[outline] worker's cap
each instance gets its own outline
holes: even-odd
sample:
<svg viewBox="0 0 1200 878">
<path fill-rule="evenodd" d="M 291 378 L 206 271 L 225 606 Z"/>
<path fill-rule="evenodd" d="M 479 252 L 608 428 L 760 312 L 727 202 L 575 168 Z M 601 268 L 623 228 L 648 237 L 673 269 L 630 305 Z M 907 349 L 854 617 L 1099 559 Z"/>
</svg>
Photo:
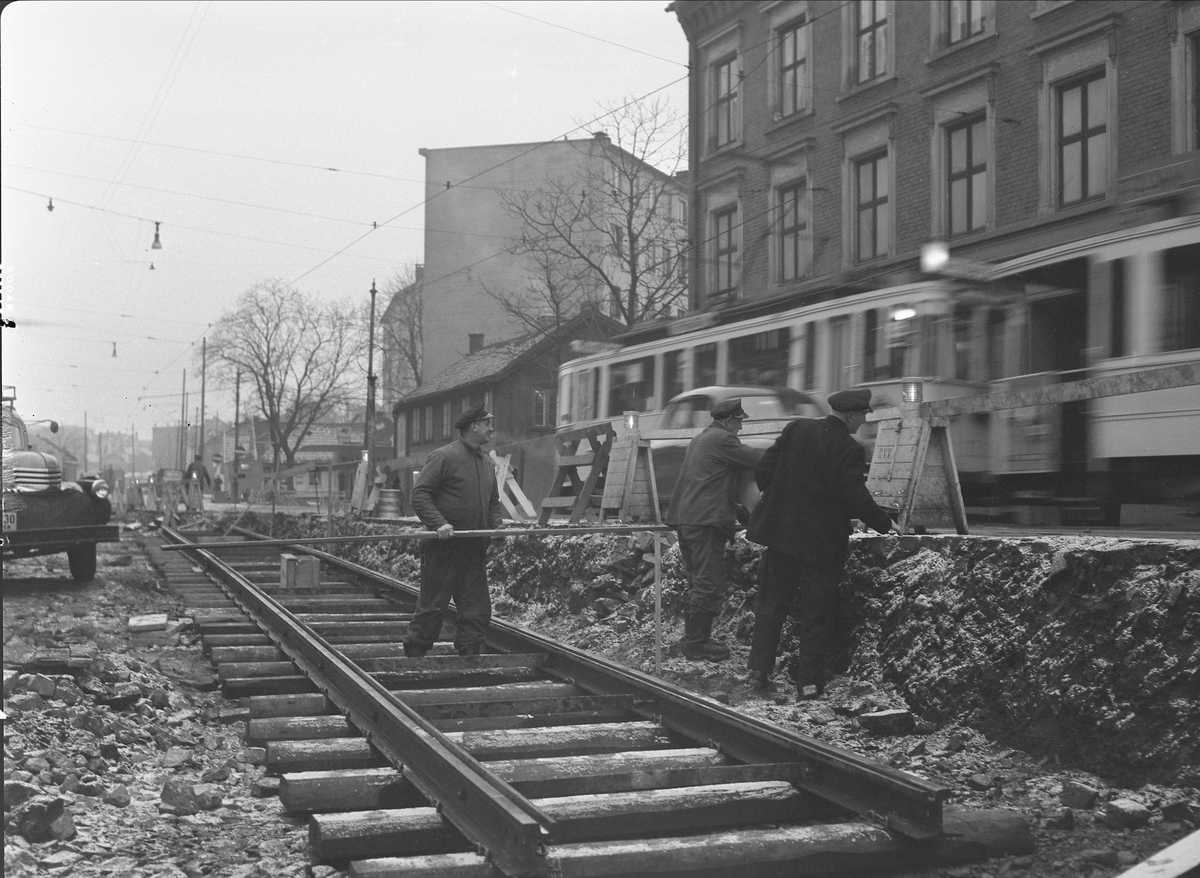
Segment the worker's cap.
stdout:
<svg viewBox="0 0 1200 878">
<path fill-rule="evenodd" d="M 748 417 L 741 404 L 741 398 L 732 398 L 721 401 L 714 406 L 711 413 L 712 419 L 724 419 L 732 417 L 743 419 Z"/>
<path fill-rule="evenodd" d="M 843 412 L 871 412 L 871 392 L 869 388 L 858 388 L 838 391 L 828 396 L 828 402 L 832 410 Z"/>
<path fill-rule="evenodd" d="M 466 429 L 472 424 L 478 421 L 489 419 L 493 417 L 492 413 L 488 412 L 483 404 L 479 404 L 469 408 L 463 412 L 455 422 L 455 427 L 460 430 Z"/>
</svg>

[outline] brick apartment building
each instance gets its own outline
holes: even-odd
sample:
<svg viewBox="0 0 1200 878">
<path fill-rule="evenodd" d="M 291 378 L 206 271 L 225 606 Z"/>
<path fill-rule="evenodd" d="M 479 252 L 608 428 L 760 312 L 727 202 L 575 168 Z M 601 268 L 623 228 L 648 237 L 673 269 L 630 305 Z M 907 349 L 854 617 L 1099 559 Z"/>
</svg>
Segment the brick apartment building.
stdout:
<svg viewBox="0 0 1200 878">
<path fill-rule="evenodd" d="M 635 359 L 654 383 L 645 409 L 659 408 L 672 392 L 711 383 L 755 383 L 750 375 L 785 374 L 788 386 L 818 395 L 863 384 L 894 404 L 904 375 L 919 377 L 939 398 L 1006 391 L 1187 363 L 1200 359 L 1200 2 L 1097 0 L 781 0 L 773 2 L 678 0 L 670 5 L 690 43 L 690 317 L 638 326 L 621 338 L 629 350 L 572 363 L 563 378 L 561 426 L 615 413 L 589 410 L 593 387 L 613 389 Z M 1200 387 L 960 417 L 953 425 L 959 470 L 1009 478 L 1016 489 L 1041 491 L 1047 473 L 1061 475 L 1059 489 L 1083 491 L 1141 473 L 1200 486 L 1200 456 L 1195 443 Z M 951 257 L 932 272 L 921 256 L 934 241 L 944 243 Z"/>
</svg>

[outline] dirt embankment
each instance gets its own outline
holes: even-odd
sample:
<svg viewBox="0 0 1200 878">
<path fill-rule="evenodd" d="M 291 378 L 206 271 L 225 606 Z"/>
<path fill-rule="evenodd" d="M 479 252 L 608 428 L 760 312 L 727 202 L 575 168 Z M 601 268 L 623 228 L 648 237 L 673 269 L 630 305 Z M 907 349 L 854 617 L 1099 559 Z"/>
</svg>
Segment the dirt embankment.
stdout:
<svg viewBox="0 0 1200 878">
<path fill-rule="evenodd" d="M 1200 786 L 1200 642 L 1200 542 L 1124 540 L 1081 536 L 1018 538 L 933 536 L 855 538 L 843 593 L 846 649 L 838 665 L 854 679 L 884 682 L 904 697 L 911 709 L 929 721 L 969 725 L 996 740 L 1126 784 L 1155 783 Z M 648 540 L 599 536 L 497 539 L 492 550 L 490 569 L 496 615 L 646 670 L 654 669 L 654 587 Z M 751 631 L 761 549 L 740 538 L 731 549 L 731 592 L 716 629 L 734 648 L 734 657 L 711 670 L 730 678 L 743 671 Z M 686 583 L 676 547 L 667 546 L 661 556 L 661 606 L 668 658 L 677 640 Z M 347 557 L 410 577 L 418 564 L 415 553 L 400 542 L 346 546 Z M 788 625 L 776 677 L 787 677 L 795 645 Z M 356 524 L 354 533 L 370 533 L 373 525 Z M 294 518 L 286 527 L 304 529 Z"/>
<path fill-rule="evenodd" d="M 849 669 L 852 676 L 878 676 L 901 692 L 915 710 L 938 722 L 953 720 L 968 724 L 1009 745 L 1044 754 L 1123 783 L 1153 782 L 1197 785 L 1200 772 L 1200 620 L 1200 542 L 1148 542 L 1080 537 L 1012 540 L 953 538 L 866 540 L 849 565 L 848 616 L 858 619 Z"/>
</svg>

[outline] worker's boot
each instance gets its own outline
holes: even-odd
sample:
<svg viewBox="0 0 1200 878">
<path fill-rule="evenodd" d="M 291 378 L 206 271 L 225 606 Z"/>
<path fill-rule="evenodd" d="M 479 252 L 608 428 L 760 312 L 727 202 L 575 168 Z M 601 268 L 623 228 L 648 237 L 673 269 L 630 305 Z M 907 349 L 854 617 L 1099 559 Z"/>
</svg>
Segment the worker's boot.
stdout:
<svg viewBox="0 0 1200 878">
<path fill-rule="evenodd" d="M 770 685 L 769 680 L 775 664 L 776 655 L 783 627 L 787 616 L 759 613 L 756 617 L 752 637 L 748 666 L 749 672 L 747 681 L 756 691 L 765 691 Z"/>
<path fill-rule="evenodd" d="M 477 656 L 481 654 L 482 645 L 482 641 L 475 642 L 461 645 L 456 648 L 459 656 Z"/>
<path fill-rule="evenodd" d="M 403 644 L 404 655 L 407 657 L 422 657 L 426 655 L 427 649 L 417 644 L 406 641 Z"/>
<path fill-rule="evenodd" d="M 716 615 L 692 609 L 685 618 L 685 632 L 683 642 L 683 653 L 686 659 L 697 661 L 720 661 L 730 656 L 730 650 L 724 643 L 711 637 L 712 624 Z"/>
</svg>

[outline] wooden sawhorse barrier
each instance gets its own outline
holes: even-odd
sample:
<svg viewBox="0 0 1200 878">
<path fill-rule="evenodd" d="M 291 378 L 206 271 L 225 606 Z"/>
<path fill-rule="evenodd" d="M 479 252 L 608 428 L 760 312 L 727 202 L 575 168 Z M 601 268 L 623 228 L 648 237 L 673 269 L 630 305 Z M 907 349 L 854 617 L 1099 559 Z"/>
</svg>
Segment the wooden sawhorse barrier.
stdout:
<svg viewBox="0 0 1200 878">
<path fill-rule="evenodd" d="M 969 532 L 947 426 L 951 416 L 1078 401 L 1196 385 L 1200 385 L 1200 360 L 1171 366 L 1146 369 L 1021 390 L 908 404 L 873 412 L 867 420 L 881 422 L 867 481 L 867 488 L 881 506 L 899 510 L 898 525 L 903 533 L 914 525 L 954 525 L 960 535 Z"/>
<path fill-rule="evenodd" d="M 538 524 L 546 526 L 556 510 L 567 511 L 570 524 L 577 524 L 592 510 L 598 509 L 601 501 L 596 492 L 602 492 L 615 432 L 610 424 L 604 423 L 592 427 L 557 434 L 555 438 L 557 447 L 558 467 L 548 495 L 542 501 Z M 576 451 L 576 446 L 585 439 L 590 449 Z M 578 470 L 588 468 L 587 476 L 581 477 Z"/>
</svg>

